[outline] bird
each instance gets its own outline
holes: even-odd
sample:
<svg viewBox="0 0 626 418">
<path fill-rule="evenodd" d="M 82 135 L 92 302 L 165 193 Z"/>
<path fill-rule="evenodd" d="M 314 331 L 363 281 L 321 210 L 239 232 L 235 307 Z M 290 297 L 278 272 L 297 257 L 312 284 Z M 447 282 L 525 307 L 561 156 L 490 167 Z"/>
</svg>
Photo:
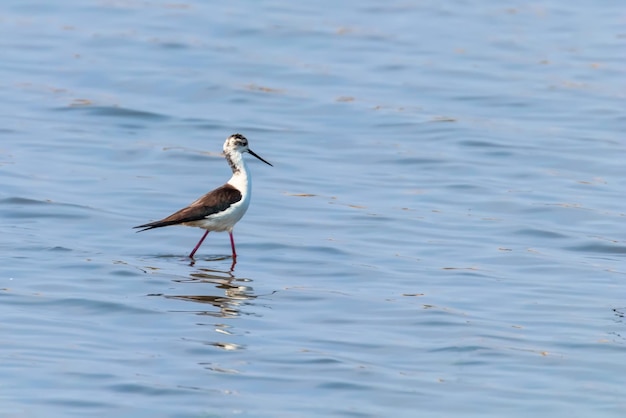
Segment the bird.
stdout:
<svg viewBox="0 0 626 418">
<path fill-rule="evenodd" d="M 205 194 L 186 207 L 160 220 L 132 227 L 140 232 L 172 225 L 179 225 L 197 227 L 206 230 L 189 255 L 192 260 L 205 239 L 209 232 L 229 232 L 233 262 L 237 257 L 233 235 L 233 229 L 235 225 L 244 215 L 249 207 L 251 192 L 251 178 L 243 154 L 248 153 L 265 163 L 273 167 L 273 165 L 255 153 L 250 149 L 247 138 L 238 133 L 229 136 L 224 143 L 223 148 L 224 156 L 232 171 L 232 177 L 223 185 Z"/>
</svg>

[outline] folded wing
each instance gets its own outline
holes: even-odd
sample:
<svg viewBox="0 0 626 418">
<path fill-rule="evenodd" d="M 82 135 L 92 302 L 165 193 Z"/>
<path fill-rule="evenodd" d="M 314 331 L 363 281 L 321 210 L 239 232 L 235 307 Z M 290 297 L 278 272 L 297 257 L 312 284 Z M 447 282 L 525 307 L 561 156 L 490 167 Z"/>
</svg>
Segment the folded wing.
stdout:
<svg viewBox="0 0 626 418">
<path fill-rule="evenodd" d="M 214 214 L 224 211 L 242 199 L 242 193 L 230 184 L 226 184 L 206 194 L 194 202 L 189 206 L 182 209 L 163 219 L 133 227 L 136 228 L 143 228 L 139 232 L 172 225 L 177 225 L 204 219 Z"/>
</svg>

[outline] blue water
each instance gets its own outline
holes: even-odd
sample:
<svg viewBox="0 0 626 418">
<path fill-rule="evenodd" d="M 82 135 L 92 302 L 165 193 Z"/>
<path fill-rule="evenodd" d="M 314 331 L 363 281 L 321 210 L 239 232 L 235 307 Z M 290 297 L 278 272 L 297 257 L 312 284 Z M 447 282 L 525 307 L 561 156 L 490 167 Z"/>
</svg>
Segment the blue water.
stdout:
<svg viewBox="0 0 626 418">
<path fill-rule="evenodd" d="M 625 115 L 626 82 L 624 12 L 621 3 L 547 1 L 542 3 L 440 2 L 208 2 L 88 1 L 41 2 L 8 0 L 0 8 L 0 289 L 0 417 L 385 417 L 529 417 L 623 417 L 626 413 L 626 308 Z M 275 166 L 249 158 L 254 180 L 252 205 L 234 232 L 239 256 L 232 270 L 228 234 L 210 233 L 193 264 L 186 257 L 203 231 L 174 227 L 135 234 L 131 226 L 162 218 L 227 180 L 231 172 L 220 154 L 224 138 L 237 131 L 247 136 L 253 150 Z"/>
</svg>

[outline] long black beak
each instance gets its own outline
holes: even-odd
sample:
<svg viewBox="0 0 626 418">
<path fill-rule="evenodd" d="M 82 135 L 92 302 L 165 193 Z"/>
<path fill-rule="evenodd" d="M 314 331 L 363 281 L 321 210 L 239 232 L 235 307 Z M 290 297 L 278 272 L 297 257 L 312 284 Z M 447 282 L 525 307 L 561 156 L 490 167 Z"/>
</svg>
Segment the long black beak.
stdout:
<svg viewBox="0 0 626 418">
<path fill-rule="evenodd" d="M 248 152 L 253 156 L 265 163 L 273 167 L 273 165 L 252 151 L 253 150 L 248 149 Z"/>
</svg>

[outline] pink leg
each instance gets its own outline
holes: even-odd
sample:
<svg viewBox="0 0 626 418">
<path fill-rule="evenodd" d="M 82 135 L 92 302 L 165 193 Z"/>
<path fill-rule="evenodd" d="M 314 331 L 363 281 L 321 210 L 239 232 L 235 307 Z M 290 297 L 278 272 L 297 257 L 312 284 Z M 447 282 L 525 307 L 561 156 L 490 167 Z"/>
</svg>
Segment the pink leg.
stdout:
<svg viewBox="0 0 626 418">
<path fill-rule="evenodd" d="M 237 255 L 236 253 L 234 240 L 233 236 L 232 231 L 229 231 L 231 246 L 232 251 L 232 255 L 233 259 L 236 259 Z"/>
<path fill-rule="evenodd" d="M 206 237 L 208 235 L 209 231 L 207 230 L 197 244 L 190 254 L 189 257 L 189 258 L 193 258 L 196 252 L 199 248 Z"/>
</svg>

